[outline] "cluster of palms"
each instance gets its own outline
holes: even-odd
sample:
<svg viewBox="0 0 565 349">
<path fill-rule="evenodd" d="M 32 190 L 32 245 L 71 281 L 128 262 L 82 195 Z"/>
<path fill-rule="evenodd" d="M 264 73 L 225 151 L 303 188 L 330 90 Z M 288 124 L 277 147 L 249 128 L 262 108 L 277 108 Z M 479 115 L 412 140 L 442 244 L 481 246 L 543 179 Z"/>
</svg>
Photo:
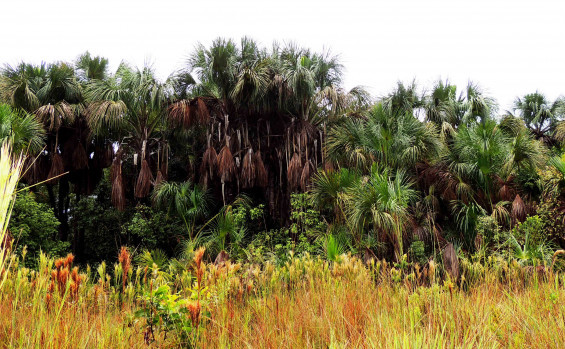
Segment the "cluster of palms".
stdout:
<svg viewBox="0 0 565 349">
<path fill-rule="evenodd" d="M 313 199 L 321 209 L 332 213 L 332 224 L 347 225 L 359 247 L 370 246 L 375 236 L 389 248 L 388 254 L 400 258 L 405 252 L 404 243 L 418 239 L 443 248 L 447 239 L 468 250 L 475 250 L 476 226 L 479 216 L 490 216 L 503 229 L 508 230 L 532 213 L 540 199 L 543 188 L 538 172 L 546 167 L 551 151 L 556 151 L 562 125 L 559 121 L 563 114 L 563 103 L 559 100 L 550 105 L 539 92 L 516 101 L 514 114 L 507 112 L 499 117 L 494 101 L 486 96 L 474 85 L 469 85 L 463 94 L 456 95 L 456 87 L 439 81 L 429 94 L 418 95 L 415 86 L 399 84 L 397 89 L 361 114 L 342 117 L 327 133 L 327 156 L 339 170 L 321 171 L 316 175 L 312 189 Z"/>
<path fill-rule="evenodd" d="M 60 239 L 67 240 L 71 191 L 77 200 L 93 191 L 106 174 L 111 186 L 111 201 L 118 211 L 145 201 L 179 216 L 192 237 L 197 221 L 213 211 L 244 194 L 267 204 L 272 223 L 288 224 L 291 192 L 310 191 L 315 202 L 331 224 L 347 227 L 358 247 L 373 247 L 373 241 L 386 242 L 398 258 L 405 252 L 405 243 L 414 238 L 442 243 L 448 235 L 473 249 L 477 217 L 490 214 L 500 225 L 507 228 L 524 219 L 539 198 L 537 171 L 546 165 L 549 151 L 565 139 L 565 128 L 559 121 L 564 112 L 561 100 L 551 104 L 538 92 L 517 100 L 515 113 L 497 119 L 496 103 L 471 84 L 459 95 L 455 86 L 440 81 L 430 92 L 420 96 L 415 86 L 400 84 L 391 94 L 373 102 L 361 87 L 346 91 L 342 88 L 342 67 L 336 57 L 291 45 L 264 48 L 246 37 L 238 43 L 218 38 L 210 47 L 198 46 L 185 67 L 161 82 L 150 67 L 134 68 L 123 62 L 113 74 L 108 71 L 108 60 L 85 53 L 73 64 L 58 62 L 53 64 L 5 66 L 0 73 L 0 138 L 11 138 L 16 148 L 29 154 L 24 182 L 43 185 L 60 223 Z"/>
<path fill-rule="evenodd" d="M 230 40 L 217 39 L 209 48 L 200 45 L 193 54 L 186 68 L 174 74 L 164 82 L 158 80 L 150 67 L 134 68 L 122 62 L 114 73 L 109 73 L 107 59 L 84 54 L 73 64 L 61 62 L 37 65 L 22 63 L 14 67 L 6 65 L 0 73 L 0 96 L 2 103 L 3 137 L 11 137 L 18 148 L 29 154 L 24 182 L 30 184 L 44 184 L 57 217 L 62 222 L 60 239 L 67 239 L 69 214 L 72 204 L 69 194 L 90 195 L 104 176 L 103 169 L 110 167 L 109 178 L 112 188 L 112 202 L 119 211 L 150 199 L 152 191 L 156 203 L 175 195 L 172 191 L 206 193 L 195 184 L 203 185 L 211 196 L 224 203 L 230 202 L 243 191 L 267 201 L 274 221 L 287 221 L 290 192 L 306 187 L 311 175 L 326 161 L 323 149 L 324 131 L 330 121 L 348 108 L 362 106 L 368 97 L 360 88 L 347 93 L 341 89 L 341 65 L 331 55 L 314 53 L 293 45 L 275 46 L 270 50 L 259 47 L 254 41 L 243 38 L 239 45 Z M 165 185 L 167 180 L 186 184 Z M 181 213 L 188 227 L 194 225 Z M 196 207 L 184 207 L 185 212 Z"/>
</svg>

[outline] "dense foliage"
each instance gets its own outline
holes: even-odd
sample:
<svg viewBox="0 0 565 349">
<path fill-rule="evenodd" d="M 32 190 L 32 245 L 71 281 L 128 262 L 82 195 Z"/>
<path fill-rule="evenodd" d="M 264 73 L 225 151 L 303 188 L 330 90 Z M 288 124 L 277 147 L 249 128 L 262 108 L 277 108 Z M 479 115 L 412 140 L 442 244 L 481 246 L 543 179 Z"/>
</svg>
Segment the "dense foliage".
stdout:
<svg viewBox="0 0 565 349">
<path fill-rule="evenodd" d="M 499 111 L 495 101 L 472 82 L 461 91 L 447 81 L 439 81 L 422 94 L 415 84 L 400 84 L 388 95 L 373 99 L 360 87 L 345 92 L 342 84 L 343 68 L 336 57 L 291 45 L 264 48 L 246 37 L 239 42 L 217 38 L 209 47 L 198 45 L 184 67 L 161 82 L 150 67 L 134 68 L 122 62 L 114 73 L 108 70 L 108 60 L 85 53 L 72 63 L 5 65 L 0 72 L 0 139 L 12 139 L 15 149 L 28 155 L 21 189 L 34 192 L 17 199 L 11 230 L 18 240 L 18 252 L 27 244 L 28 262 L 34 264 L 40 249 L 55 255 L 72 251 L 79 263 L 93 263 L 114 258 L 123 244 L 146 256 L 187 256 L 199 246 L 206 246 L 208 259 L 285 263 L 293 254 L 318 254 L 334 261 L 348 251 L 368 261 L 374 258 L 422 263 L 454 253 L 460 256 L 505 256 L 528 266 L 548 262 L 554 250 L 565 247 L 565 161 L 562 156 L 562 143 L 565 139 L 565 105 L 562 99 L 550 101 L 538 92 L 517 98 L 512 111 Z"/>
</svg>

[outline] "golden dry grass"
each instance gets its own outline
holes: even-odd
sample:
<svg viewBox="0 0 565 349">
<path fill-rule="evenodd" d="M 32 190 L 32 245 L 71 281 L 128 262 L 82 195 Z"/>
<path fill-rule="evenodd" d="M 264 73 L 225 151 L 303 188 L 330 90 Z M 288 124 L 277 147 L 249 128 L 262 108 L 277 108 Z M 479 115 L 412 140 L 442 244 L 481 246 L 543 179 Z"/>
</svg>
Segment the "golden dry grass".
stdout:
<svg viewBox="0 0 565 349">
<path fill-rule="evenodd" d="M 120 264 L 115 265 L 116 279 L 105 276 L 102 280 L 88 273 L 80 275 L 85 278 L 75 298 L 70 292 L 55 292 L 49 305 L 46 301 L 53 275 L 49 272 L 58 262 L 43 259 L 39 273 L 14 264 L 7 277 L 0 303 L 0 347 L 79 348 L 123 348 L 148 347 L 144 338 L 144 323 L 132 315 L 142 305 L 136 298 L 147 285 L 169 284 L 179 296 L 189 298 L 200 281 L 203 285 L 201 299 L 203 313 L 199 332 L 193 337 L 196 348 L 505 348 L 565 348 L 565 278 L 550 272 L 540 276 L 523 273 L 517 265 L 481 266 L 481 274 L 464 264 L 463 273 L 469 277 L 459 285 L 441 279 L 437 273 L 421 272 L 417 269 L 402 271 L 380 262 L 367 268 L 358 259 L 342 256 L 341 261 L 334 264 L 314 258 L 295 258 L 283 267 L 230 264 L 220 267 L 203 263 L 198 268 L 186 266 L 187 272 L 168 280 L 158 269 L 150 270 L 146 278 L 142 268 L 129 271 L 125 289 Z M 165 336 L 159 333 L 149 347 L 177 347 L 179 343 L 173 332 Z M 199 271 L 200 278 L 187 271 Z M 72 281 L 69 277 L 67 291 L 71 289 Z"/>
</svg>

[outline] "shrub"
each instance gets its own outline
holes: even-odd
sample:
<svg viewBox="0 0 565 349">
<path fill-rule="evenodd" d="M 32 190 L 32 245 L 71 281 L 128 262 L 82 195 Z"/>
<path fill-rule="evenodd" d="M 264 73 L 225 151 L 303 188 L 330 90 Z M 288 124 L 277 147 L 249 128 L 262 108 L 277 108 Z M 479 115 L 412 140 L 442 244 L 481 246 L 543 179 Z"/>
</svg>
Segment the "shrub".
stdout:
<svg viewBox="0 0 565 349">
<path fill-rule="evenodd" d="M 23 192 L 17 197 L 15 201 L 9 226 L 10 231 L 14 237 L 16 242 L 16 252 L 20 254 L 25 246 L 27 246 L 27 257 L 25 261 L 26 266 L 31 267 L 36 267 L 38 262 L 39 252 L 42 251 L 52 256 L 59 256 L 68 252 L 70 247 L 70 243 L 59 241 L 57 235 L 57 229 L 59 222 L 56 218 L 52 209 L 47 205 L 36 201 L 33 193 L 29 192 Z"/>
<path fill-rule="evenodd" d="M 520 244 L 524 244 L 527 238 L 532 243 L 537 245 L 546 240 L 546 235 L 544 231 L 544 223 L 539 216 L 535 215 L 534 216 L 530 216 L 523 222 L 517 224 L 512 230 L 512 234 L 517 240 Z"/>
<path fill-rule="evenodd" d="M 427 262 L 427 258 L 425 250 L 425 243 L 420 240 L 416 240 L 411 243 L 411 244 L 409 248 L 409 256 L 411 261 L 418 264 L 423 265 Z"/>
</svg>

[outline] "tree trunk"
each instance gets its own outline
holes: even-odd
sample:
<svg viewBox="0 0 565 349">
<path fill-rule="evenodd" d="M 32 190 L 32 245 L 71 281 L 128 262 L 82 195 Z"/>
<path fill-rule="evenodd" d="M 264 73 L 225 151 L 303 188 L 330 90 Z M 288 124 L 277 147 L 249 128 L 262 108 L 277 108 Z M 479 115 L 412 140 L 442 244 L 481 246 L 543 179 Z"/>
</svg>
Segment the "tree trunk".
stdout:
<svg viewBox="0 0 565 349">
<path fill-rule="evenodd" d="M 66 211 L 68 211 L 68 207 L 69 185 L 68 177 L 64 176 L 60 179 L 59 184 L 58 199 L 57 206 L 56 215 L 60 222 L 59 229 L 59 237 L 60 241 L 67 241 L 68 239 L 69 226 L 68 225 L 68 215 Z"/>
</svg>

